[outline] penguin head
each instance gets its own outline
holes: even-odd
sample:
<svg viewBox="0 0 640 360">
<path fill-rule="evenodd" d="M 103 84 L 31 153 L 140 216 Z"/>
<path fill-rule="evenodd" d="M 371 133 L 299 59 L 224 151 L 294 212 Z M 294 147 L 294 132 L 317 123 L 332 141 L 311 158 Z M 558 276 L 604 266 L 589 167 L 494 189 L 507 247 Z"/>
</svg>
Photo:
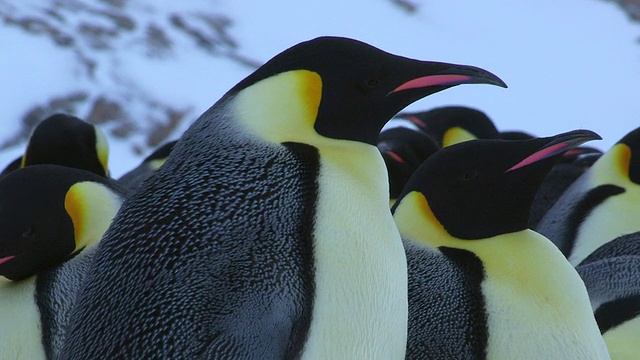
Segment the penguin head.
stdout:
<svg viewBox="0 0 640 360">
<path fill-rule="evenodd" d="M 105 135 L 100 129 L 78 118 L 63 114 L 54 114 L 38 124 L 31 134 L 22 162 L 22 167 L 39 164 L 52 164 L 66 166 L 84 170 L 103 176 L 108 176 L 108 143 Z"/>
<path fill-rule="evenodd" d="M 509 131 L 503 131 L 499 132 L 498 137 L 499 139 L 510 140 L 521 140 L 532 139 L 536 137 L 526 132 L 515 130 L 511 130 Z"/>
<path fill-rule="evenodd" d="M 14 171 L 0 181 L 0 275 L 12 280 L 20 280 L 35 274 L 42 270 L 61 263 L 100 240 L 127 193 L 111 180 L 83 170 L 54 165 L 33 165 Z"/>
<path fill-rule="evenodd" d="M 326 138 L 357 141 L 375 145 L 380 130 L 391 117 L 411 103 L 421 98 L 456 85 L 468 83 L 483 83 L 506 87 L 503 81 L 491 73 L 475 67 L 435 62 L 420 61 L 390 54 L 365 43 L 351 39 L 335 37 L 321 37 L 294 46 L 277 55 L 230 90 L 222 100 L 250 93 L 252 101 L 243 103 L 236 111 L 244 111 L 241 117 L 248 118 L 262 117 L 283 118 L 285 112 L 295 112 L 295 117 L 303 126 L 297 129 L 289 123 L 285 126 L 279 127 L 271 121 L 258 130 L 259 134 L 278 133 L 272 139 L 280 142 L 293 141 L 307 128 Z M 258 101 L 260 111 L 250 112 L 247 108 L 255 107 Z M 274 109 L 273 116 L 269 116 L 269 107 Z"/>
<path fill-rule="evenodd" d="M 398 118 L 405 119 L 416 125 L 420 129 L 434 138 L 441 147 L 446 147 L 461 142 L 476 139 L 491 139 L 498 138 L 499 133 L 491 119 L 483 112 L 479 110 L 462 106 L 444 106 L 427 111 L 412 113 L 402 113 L 397 115 Z"/>
<path fill-rule="evenodd" d="M 377 146 L 384 160 L 389 176 L 390 199 L 396 199 L 415 170 L 431 155 L 437 151 L 439 147 L 431 137 L 422 132 L 404 127 L 396 127 L 384 131 L 379 135 Z"/>
<path fill-rule="evenodd" d="M 422 202 L 416 207 L 427 209 L 450 235 L 460 239 L 480 239 L 527 229 L 530 208 L 538 188 L 546 175 L 563 153 L 589 140 L 600 139 L 597 134 L 586 130 L 578 130 L 550 137 L 527 140 L 480 140 L 461 143 L 439 150 L 425 161 L 408 182 L 393 210 L 396 211 L 406 200 Z"/>
</svg>

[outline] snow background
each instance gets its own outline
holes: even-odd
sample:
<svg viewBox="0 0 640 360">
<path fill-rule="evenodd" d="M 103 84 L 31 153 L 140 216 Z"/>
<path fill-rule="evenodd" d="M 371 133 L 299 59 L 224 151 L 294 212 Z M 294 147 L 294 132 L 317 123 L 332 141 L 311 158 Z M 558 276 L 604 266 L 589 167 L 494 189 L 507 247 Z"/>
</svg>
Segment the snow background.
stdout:
<svg viewBox="0 0 640 360">
<path fill-rule="evenodd" d="M 237 44 L 236 53 L 261 63 L 294 44 L 319 36 L 330 35 L 352 37 L 399 55 L 420 59 L 472 65 L 484 68 L 498 75 L 509 85 L 509 89 L 483 85 L 462 85 L 428 97 L 410 106 L 407 110 L 418 111 L 445 105 L 466 105 L 485 111 L 495 122 L 499 130 L 521 130 L 544 136 L 580 128 L 595 130 L 605 139 L 589 145 L 605 150 L 627 133 L 640 125 L 640 25 L 631 21 L 624 12 L 611 2 L 596 0 L 563 0 L 511 1 L 503 0 L 413 1 L 417 11 L 409 12 L 387 0 L 334 0 L 312 1 L 276 0 L 269 1 L 195 0 L 180 2 L 170 1 L 132 0 L 127 2 L 127 13 L 138 21 L 166 21 L 166 14 L 177 9 L 195 15 L 204 8 L 232 19 L 229 30 Z M 252 68 L 219 54 L 204 51 L 183 38 L 175 37 L 172 52 L 160 57 L 149 57 L 138 43 L 123 41 L 109 50 L 94 52 L 99 62 L 93 82 L 83 77 L 73 49 L 58 46 L 45 36 L 35 36 L 5 23 L 0 28 L 0 113 L 0 140 L 20 132 L 20 119 L 33 103 L 43 102 L 57 93 L 99 85 L 103 91 L 121 92 L 122 97 L 144 96 L 165 101 L 177 109 L 185 109 L 189 118 L 174 131 L 168 140 L 176 138 L 203 112 L 235 84 L 251 72 Z M 151 149 L 136 153 L 130 144 L 145 147 L 139 135 L 125 139 L 112 137 L 107 124 L 104 129 L 110 140 L 110 169 L 116 178 L 135 166 Z M 24 143 L 0 151 L 0 167 L 22 154 Z M 26 0 L 14 11 L 27 11 L 41 3 L 35 0 Z M 87 109 L 80 107 L 75 115 L 82 118 Z M 0 0 L 0 10 L 14 5 Z M 122 93 L 121 83 L 128 84 L 129 93 Z"/>
</svg>

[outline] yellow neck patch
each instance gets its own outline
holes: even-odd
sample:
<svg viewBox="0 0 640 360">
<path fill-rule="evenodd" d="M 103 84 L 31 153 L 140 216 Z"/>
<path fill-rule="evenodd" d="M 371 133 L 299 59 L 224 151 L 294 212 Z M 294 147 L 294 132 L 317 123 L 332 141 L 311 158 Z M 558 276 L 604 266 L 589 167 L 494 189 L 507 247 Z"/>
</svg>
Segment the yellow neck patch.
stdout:
<svg viewBox="0 0 640 360">
<path fill-rule="evenodd" d="M 65 198 L 65 209 L 71 218 L 74 228 L 74 233 L 76 246 L 74 251 L 97 244 L 103 236 L 121 205 L 122 200 L 105 186 L 94 182 L 87 181 L 78 183 L 70 187 Z"/>
<path fill-rule="evenodd" d="M 465 142 L 471 140 L 476 140 L 477 138 L 476 136 L 464 129 L 460 127 L 454 127 L 449 129 L 444 133 L 442 141 L 442 148 L 459 143 Z"/>
<path fill-rule="evenodd" d="M 400 232 L 403 237 L 413 240 L 430 247 L 437 247 L 442 245 L 448 241 L 457 241 L 445 229 L 435 216 L 429 206 L 426 199 L 421 192 L 413 191 L 403 197 L 394 214 L 394 218 Z"/>
<path fill-rule="evenodd" d="M 108 141 L 105 135 L 98 127 L 94 127 L 95 129 L 96 145 L 96 150 L 99 161 L 103 168 L 106 175 L 109 176 L 108 163 L 109 148 Z"/>
<path fill-rule="evenodd" d="M 147 162 L 147 165 L 153 170 L 157 170 L 166 162 L 166 158 L 162 159 L 157 159 Z"/>
<path fill-rule="evenodd" d="M 464 240 L 456 238 L 449 234 L 433 213 L 426 199 L 422 193 L 414 191 L 404 197 L 395 212 L 394 217 L 400 233 L 403 237 L 434 249 L 443 246 L 467 250 L 477 255 L 483 263 L 487 276 L 494 280 L 500 281 L 531 294 L 548 292 L 554 279 L 558 277 L 554 272 L 558 271 L 558 266 L 567 270 L 571 267 L 564 257 L 550 241 L 542 236 L 530 230 L 498 235 L 490 238 L 474 240 Z"/>
<path fill-rule="evenodd" d="M 240 123 L 253 134 L 273 143 L 281 143 L 289 141 L 314 144 L 320 136 L 315 131 L 314 127 L 322 95 L 322 81 L 320 75 L 314 72 L 306 70 L 295 70 L 282 73 L 265 79 L 239 92 L 234 100 L 233 111 Z"/>
<path fill-rule="evenodd" d="M 626 185 L 633 183 L 629 179 L 629 168 L 631 156 L 631 149 L 625 144 L 620 143 L 613 146 L 610 150 L 605 153 L 594 163 L 589 171 L 593 174 L 591 179 L 597 184 L 612 184 L 627 187 Z"/>
</svg>

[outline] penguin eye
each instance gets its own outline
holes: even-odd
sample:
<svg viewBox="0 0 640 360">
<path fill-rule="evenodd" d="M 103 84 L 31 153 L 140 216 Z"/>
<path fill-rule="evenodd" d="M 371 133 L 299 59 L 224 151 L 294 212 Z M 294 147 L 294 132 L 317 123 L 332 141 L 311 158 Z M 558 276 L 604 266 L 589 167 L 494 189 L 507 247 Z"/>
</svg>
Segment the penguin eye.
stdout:
<svg viewBox="0 0 640 360">
<path fill-rule="evenodd" d="M 365 79 L 367 80 L 363 80 L 364 85 L 369 88 L 374 88 L 378 86 L 379 82 L 379 80 L 375 79 Z"/>
<path fill-rule="evenodd" d="M 28 228 L 24 229 L 20 236 L 24 239 L 28 239 L 30 240 L 34 238 L 35 236 L 35 230 L 33 226 L 29 226 Z"/>
</svg>

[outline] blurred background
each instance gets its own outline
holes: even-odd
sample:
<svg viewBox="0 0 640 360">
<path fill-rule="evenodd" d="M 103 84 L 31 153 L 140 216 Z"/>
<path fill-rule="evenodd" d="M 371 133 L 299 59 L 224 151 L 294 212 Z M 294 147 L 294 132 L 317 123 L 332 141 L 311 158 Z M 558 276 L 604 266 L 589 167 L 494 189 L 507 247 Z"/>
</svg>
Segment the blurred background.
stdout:
<svg viewBox="0 0 640 360">
<path fill-rule="evenodd" d="M 352 37 L 399 55 L 426 60 L 442 61 L 479 66 L 499 75 L 509 86 L 509 90 L 482 85 L 467 85 L 446 90 L 412 105 L 408 110 L 417 111 L 444 105 L 465 105 L 485 111 L 500 130 L 522 130 L 541 137 L 578 128 L 593 129 L 605 139 L 589 145 L 605 150 L 625 134 L 640 125 L 640 0 L 541 0 L 531 1 L 483 0 L 323 0 L 311 1 L 283 0 L 187 0 L 183 1 L 153 0 L 0 0 L 0 167 L 21 155 L 32 128 L 45 117 L 57 112 L 68 113 L 100 126 L 110 139 L 110 170 L 115 178 L 137 165 L 153 148 L 176 138 L 203 112 L 235 84 L 275 54 L 299 42 L 323 35 Z"/>
</svg>

